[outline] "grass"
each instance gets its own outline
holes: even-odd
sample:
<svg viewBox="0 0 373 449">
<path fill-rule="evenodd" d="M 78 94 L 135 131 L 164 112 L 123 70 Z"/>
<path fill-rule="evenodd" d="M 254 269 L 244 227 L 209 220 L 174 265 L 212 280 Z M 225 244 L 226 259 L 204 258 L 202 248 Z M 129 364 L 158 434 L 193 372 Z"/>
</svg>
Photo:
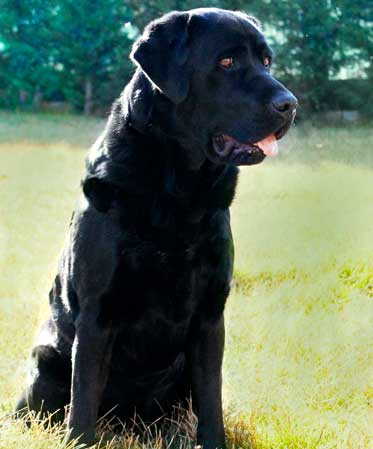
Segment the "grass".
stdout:
<svg viewBox="0 0 373 449">
<path fill-rule="evenodd" d="M 232 209 L 232 221 L 236 252 L 234 287 L 226 308 L 227 336 L 224 369 L 224 404 L 230 448 L 260 449 L 373 449 L 373 150 L 373 137 L 369 127 L 329 128 L 317 129 L 303 125 L 295 128 L 281 145 L 284 151 L 279 159 L 267 161 L 259 166 L 242 170 L 237 196 Z M 48 311 L 47 297 L 82 174 L 86 149 L 103 125 L 101 120 L 68 117 L 0 114 L 0 415 L 0 449 L 43 449 L 61 447 L 61 429 L 50 427 L 45 431 L 36 418 L 30 431 L 25 431 L 21 423 L 13 423 L 8 417 L 25 377 L 25 365 L 37 326 Z M 186 423 L 174 422 L 161 438 L 158 429 L 126 430 L 121 438 L 104 443 L 109 449 L 190 447 L 194 424 L 188 419 Z M 185 437 L 176 440 L 175 430 Z"/>
</svg>

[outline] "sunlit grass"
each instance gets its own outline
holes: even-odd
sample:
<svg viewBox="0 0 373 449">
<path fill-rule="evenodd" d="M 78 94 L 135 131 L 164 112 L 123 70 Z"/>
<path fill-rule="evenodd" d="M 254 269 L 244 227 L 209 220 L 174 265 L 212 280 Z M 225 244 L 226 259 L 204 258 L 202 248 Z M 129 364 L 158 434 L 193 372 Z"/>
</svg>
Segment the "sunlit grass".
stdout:
<svg viewBox="0 0 373 449">
<path fill-rule="evenodd" d="M 0 143 L 5 144 L 15 143 L 19 144 L 21 142 L 26 144 L 31 142 L 38 143 L 38 148 L 53 143 L 61 143 L 73 147 L 86 147 L 92 143 L 102 128 L 104 123 L 102 119 L 89 118 L 82 116 L 76 116 L 49 114 L 11 113 L 0 111 Z"/>
<path fill-rule="evenodd" d="M 367 449 L 373 447 L 373 153 L 372 135 L 369 128 L 326 128 L 321 130 L 304 127 L 295 130 L 281 146 L 286 149 L 280 159 L 242 170 L 236 199 L 231 210 L 236 254 L 236 266 L 234 288 L 227 305 L 227 338 L 224 371 L 224 400 L 229 440 L 232 448 L 259 449 Z M 0 449 L 59 448 L 61 429 L 46 429 L 37 420 L 28 432 L 20 423 L 14 423 L 7 417 L 24 382 L 26 361 L 37 326 L 48 311 L 47 297 L 83 171 L 86 149 L 102 126 L 102 121 L 70 117 L 9 115 L 2 113 L 0 124 L 0 413 L 5 416 L 0 420 Z M 137 436 L 127 432 L 119 439 L 105 443 L 109 448 L 168 447 L 170 433 L 163 442 L 155 434 L 136 441 Z M 173 448 L 182 444 L 175 440 Z M 183 440 L 187 448 L 191 440 Z"/>
</svg>

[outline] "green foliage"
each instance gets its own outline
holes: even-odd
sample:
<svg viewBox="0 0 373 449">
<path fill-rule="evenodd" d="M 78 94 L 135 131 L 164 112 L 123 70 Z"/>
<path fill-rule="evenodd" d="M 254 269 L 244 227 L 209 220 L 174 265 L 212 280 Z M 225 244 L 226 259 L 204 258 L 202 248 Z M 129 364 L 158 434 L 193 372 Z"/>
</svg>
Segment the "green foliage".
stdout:
<svg viewBox="0 0 373 449">
<path fill-rule="evenodd" d="M 47 99 L 54 99 L 55 96 L 64 98 L 71 103 L 79 110 L 84 108 L 88 114 L 92 111 L 95 99 L 100 99 L 100 88 L 115 78 L 122 77 L 122 88 L 128 78 L 130 69 L 127 61 L 131 42 L 127 35 L 125 25 L 131 18 L 130 12 L 122 0 L 83 0 L 78 2 L 71 0 L 33 0 L 28 2 L 8 0 L 2 0 L 3 4 L 0 10 L 0 39 L 5 46 L 1 56 L 1 76 L 6 79 L 13 95 L 18 90 L 24 98 L 24 103 L 35 102 L 42 95 Z M 106 87 L 105 105 L 111 102 L 120 91 L 113 92 Z"/>
<path fill-rule="evenodd" d="M 52 66 L 47 62 L 52 49 L 52 43 L 49 38 L 50 32 L 48 28 L 51 21 L 51 9 L 48 2 L 41 0 L 31 0 L 27 2 L 20 0 L 9 1 L 1 0 L 0 5 L 0 40 L 5 48 L 0 54 L 0 77 L 6 81 L 1 87 L 3 94 L 0 98 L 5 97 L 9 104 L 25 103 L 29 97 L 31 101 L 36 99 L 35 95 L 41 90 L 48 91 L 56 82 L 56 75 Z"/>
<path fill-rule="evenodd" d="M 145 2 L 141 2 L 137 0 L 128 0 L 128 3 L 133 12 L 135 23 L 139 30 L 142 30 L 147 23 L 157 17 L 161 16 L 161 15 L 174 10 L 185 10 L 203 7 L 218 7 L 223 5 L 222 0 L 149 0 Z"/>
<path fill-rule="evenodd" d="M 327 91 L 330 96 L 328 103 L 332 109 L 339 110 L 356 110 L 360 111 L 367 116 L 373 116 L 373 95 L 372 80 L 366 79 L 357 79 L 351 80 L 337 80 L 329 81 L 326 86 Z"/>
<path fill-rule="evenodd" d="M 303 108 L 314 111 L 330 108 L 332 92 L 329 88 L 328 81 L 333 78 L 340 75 L 342 69 L 357 69 L 361 76 L 369 72 L 373 63 L 373 59 L 368 59 L 373 53 L 373 28 L 371 19 L 373 15 L 373 3 L 368 0 L 360 0 L 352 2 L 348 0 L 313 1 L 307 0 L 284 0 L 280 1 L 274 0 L 256 1 L 247 6 L 245 1 L 238 0 L 234 3 L 239 7 L 245 9 L 250 8 L 250 12 L 255 14 L 262 20 L 276 54 L 275 63 L 276 73 L 296 91 Z"/>
<path fill-rule="evenodd" d="M 182 10 L 204 6 L 215 6 L 246 10 L 260 19 L 276 53 L 274 70 L 299 96 L 304 111 L 318 111 L 337 107 L 329 82 L 335 78 L 368 77 L 369 83 L 373 83 L 373 3 L 369 0 L 298 0 L 258 0 L 248 3 L 244 0 L 150 0 L 143 2 L 136 0 L 80 0 L 0 0 L 0 106 L 6 107 L 32 105 L 37 108 L 43 98 L 47 100 L 64 100 L 73 105 L 76 110 L 87 112 L 105 112 L 131 76 L 133 69 L 128 57 L 133 40 L 149 21 L 171 10 Z M 373 111 L 366 103 L 357 108 L 364 113 Z"/>
<path fill-rule="evenodd" d="M 64 76 L 70 92 L 65 92 L 68 101 L 75 102 L 74 91 L 85 91 L 85 112 L 89 114 L 92 110 L 93 95 L 98 99 L 100 90 L 103 84 L 111 80 L 114 73 L 116 77 L 122 76 L 122 88 L 126 81 L 126 77 L 123 77 L 123 69 L 128 77 L 129 68 L 126 62 L 130 46 L 130 42 L 125 31 L 125 24 L 130 18 L 129 11 L 122 0 L 81 0 L 77 2 L 73 0 L 65 0 L 57 5 L 54 26 L 54 41 L 58 50 L 58 61 L 63 67 Z M 91 95 L 87 89 L 92 89 Z M 80 100 L 75 106 L 79 107 Z M 92 93 L 97 90 L 97 94 Z"/>
</svg>

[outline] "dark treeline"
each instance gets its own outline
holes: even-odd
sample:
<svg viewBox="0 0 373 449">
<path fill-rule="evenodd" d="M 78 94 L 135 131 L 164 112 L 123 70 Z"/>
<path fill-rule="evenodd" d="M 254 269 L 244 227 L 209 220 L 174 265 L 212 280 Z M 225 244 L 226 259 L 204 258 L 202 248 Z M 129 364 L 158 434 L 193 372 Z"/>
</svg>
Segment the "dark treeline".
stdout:
<svg viewBox="0 0 373 449">
<path fill-rule="evenodd" d="M 132 43 L 146 23 L 166 12 L 176 9 L 180 10 L 203 6 L 213 6 L 244 10 L 256 16 L 262 22 L 276 55 L 274 68 L 276 75 L 294 89 L 300 98 L 304 110 L 319 111 L 334 109 L 349 109 L 358 110 L 362 113 L 371 113 L 373 82 L 373 0 L 253 0 L 249 2 L 242 0 L 212 0 L 205 2 L 190 0 L 151 0 L 144 2 L 131 0 L 0 0 L 0 108 L 31 108 L 38 109 L 48 104 L 67 105 L 74 110 L 86 113 L 105 113 L 113 100 L 119 93 L 133 72 L 133 67 L 128 58 Z"/>
</svg>

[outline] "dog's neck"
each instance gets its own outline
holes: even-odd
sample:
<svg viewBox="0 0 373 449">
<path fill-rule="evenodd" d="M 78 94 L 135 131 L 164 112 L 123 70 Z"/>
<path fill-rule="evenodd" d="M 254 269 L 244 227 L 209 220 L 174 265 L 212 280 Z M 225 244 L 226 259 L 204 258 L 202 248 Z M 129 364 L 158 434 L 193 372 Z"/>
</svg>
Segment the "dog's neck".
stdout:
<svg viewBox="0 0 373 449">
<path fill-rule="evenodd" d="M 97 197 L 104 198 L 97 203 L 102 210 L 109 207 L 113 197 L 127 204 L 132 199 L 141 197 L 142 204 L 148 204 L 150 208 L 156 206 L 165 221 L 171 223 L 170 216 L 178 216 L 180 220 L 196 222 L 201 220 L 207 212 L 227 208 L 233 199 L 237 178 L 238 169 L 233 166 L 217 165 L 205 158 L 196 166 L 190 163 L 188 153 L 193 154 L 193 149 L 188 150 L 181 147 L 175 139 L 169 137 L 158 123 L 149 127 L 149 111 L 137 109 L 136 124 L 131 120 L 134 102 L 139 101 L 142 106 L 150 92 L 142 91 L 130 97 L 125 92 L 114 105 L 104 133 L 92 149 L 87 160 L 87 175 L 83 182 L 83 190 L 94 204 Z M 132 92 L 136 85 L 128 89 Z M 139 129 L 139 119 L 143 125 Z M 160 106 L 152 104 L 152 108 Z M 148 122 L 142 120 L 147 117 Z"/>
<path fill-rule="evenodd" d="M 190 116 L 194 116 L 192 110 L 180 120 L 178 107 L 157 88 L 145 75 L 141 70 L 137 69 L 133 77 L 119 98 L 119 103 L 128 128 L 137 137 L 138 141 L 143 141 L 145 146 L 152 146 L 159 153 L 159 149 L 174 150 L 184 169 L 197 172 L 204 163 L 206 158 L 203 144 L 195 138 L 194 125 L 185 126 L 185 122 L 189 121 Z"/>
</svg>

